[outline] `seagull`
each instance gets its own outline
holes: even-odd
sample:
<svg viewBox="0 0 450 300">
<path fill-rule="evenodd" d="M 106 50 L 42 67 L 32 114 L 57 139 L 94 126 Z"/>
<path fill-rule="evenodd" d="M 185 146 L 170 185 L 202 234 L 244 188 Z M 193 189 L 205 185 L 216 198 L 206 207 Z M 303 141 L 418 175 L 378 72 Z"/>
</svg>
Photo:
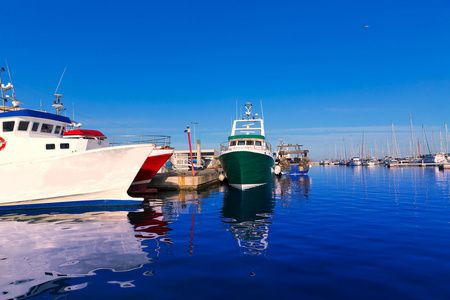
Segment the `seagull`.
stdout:
<svg viewBox="0 0 450 300">
<path fill-rule="evenodd" d="M 364 29 L 365 30 L 370 26 L 368 25 L 366 25 Z"/>
</svg>

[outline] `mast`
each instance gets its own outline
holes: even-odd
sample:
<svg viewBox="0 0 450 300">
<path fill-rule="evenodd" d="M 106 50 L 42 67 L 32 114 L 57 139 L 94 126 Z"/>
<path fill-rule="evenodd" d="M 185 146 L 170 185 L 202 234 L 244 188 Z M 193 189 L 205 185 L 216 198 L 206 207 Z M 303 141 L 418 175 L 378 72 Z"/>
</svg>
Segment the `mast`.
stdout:
<svg viewBox="0 0 450 300">
<path fill-rule="evenodd" d="M 426 142 L 429 154 L 431 154 L 431 152 L 428 142 L 424 128 L 424 125 L 422 125 L 424 140 L 424 144 L 426 140 Z M 425 151 L 425 145 L 424 147 L 424 153 Z"/>
<path fill-rule="evenodd" d="M 411 138 L 411 145 L 412 151 L 411 153 L 413 158 L 415 158 L 415 152 L 414 141 L 413 128 L 411 114 L 410 112 L 410 122 Z"/>
<path fill-rule="evenodd" d="M 396 156 L 396 151 L 395 151 L 396 149 L 394 137 L 394 127 L 392 119 L 391 121 L 391 132 L 392 148 L 392 157 L 395 158 Z"/>
<path fill-rule="evenodd" d="M 364 154 L 365 156 L 364 152 L 365 148 L 364 150 L 365 143 L 365 139 L 364 130 L 363 131 L 363 135 L 362 144 L 361 149 L 362 147 L 361 154 L 361 159 L 364 159 Z"/>
<path fill-rule="evenodd" d="M 445 121 L 445 144 L 446 154 L 450 153 L 448 151 L 448 133 L 447 124 Z"/>
<path fill-rule="evenodd" d="M 353 159 L 354 156 L 353 147 L 352 138 L 352 134 L 351 137 L 351 156 Z"/>
<path fill-rule="evenodd" d="M 389 140 L 388 136 L 386 136 L 386 144 L 387 150 L 386 153 L 388 157 L 390 153 Z"/>
<path fill-rule="evenodd" d="M 418 138 L 417 143 L 418 147 L 417 145 L 418 155 L 419 159 L 421 155 L 420 150 L 420 143 Z"/>
<path fill-rule="evenodd" d="M 344 151 L 344 159 L 347 159 L 346 147 L 345 142 L 345 138 L 343 137 Z"/>
<path fill-rule="evenodd" d="M 434 129 L 432 126 L 432 149 L 434 154 L 436 154 L 437 151 L 436 150 L 435 142 L 434 133 Z"/>
</svg>

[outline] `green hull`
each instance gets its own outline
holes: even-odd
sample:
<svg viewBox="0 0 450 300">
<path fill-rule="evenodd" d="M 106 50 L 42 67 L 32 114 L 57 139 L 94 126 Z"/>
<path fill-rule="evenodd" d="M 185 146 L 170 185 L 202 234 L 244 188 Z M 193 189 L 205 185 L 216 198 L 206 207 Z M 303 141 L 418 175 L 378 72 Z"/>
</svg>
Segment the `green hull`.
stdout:
<svg viewBox="0 0 450 300">
<path fill-rule="evenodd" d="M 256 186 L 267 183 L 271 180 L 273 175 L 272 168 L 274 164 L 274 160 L 272 157 L 262 153 L 243 150 L 239 151 L 231 151 L 220 155 L 219 159 L 230 184 L 242 188 Z"/>
</svg>

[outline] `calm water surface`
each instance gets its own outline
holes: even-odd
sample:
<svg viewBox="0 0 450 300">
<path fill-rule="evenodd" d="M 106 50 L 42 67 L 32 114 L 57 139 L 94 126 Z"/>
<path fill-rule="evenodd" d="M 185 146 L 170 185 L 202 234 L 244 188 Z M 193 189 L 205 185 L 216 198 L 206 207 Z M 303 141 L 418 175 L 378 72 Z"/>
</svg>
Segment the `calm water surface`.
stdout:
<svg viewBox="0 0 450 300">
<path fill-rule="evenodd" d="M 391 169 L 380 167 L 313 166 L 308 176 L 286 176 L 275 179 L 272 185 L 243 192 L 224 186 L 216 186 L 201 193 L 160 194 L 143 207 L 132 207 L 32 210 L 0 213 L 0 299 L 20 298 L 65 299 L 120 299 L 129 298 L 160 299 L 450 299 L 450 172 L 431 168 L 405 168 Z"/>
</svg>

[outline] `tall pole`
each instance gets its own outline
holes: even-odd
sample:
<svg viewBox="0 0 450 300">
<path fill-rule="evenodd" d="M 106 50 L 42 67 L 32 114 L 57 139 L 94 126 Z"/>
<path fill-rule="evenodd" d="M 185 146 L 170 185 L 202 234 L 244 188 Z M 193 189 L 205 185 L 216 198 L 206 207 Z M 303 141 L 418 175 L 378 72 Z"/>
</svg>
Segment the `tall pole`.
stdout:
<svg viewBox="0 0 450 300">
<path fill-rule="evenodd" d="M 196 143 L 196 138 L 195 129 L 195 125 L 199 125 L 198 124 L 197 122 L 191 122 L 191 123 L 194 127 L 194 143 Z M 197 151 L 197 148 L 196 149 Z"/>
<path fill-rule="evenodd" d="M 199 153 L 198 152 L 198 147 L 196 137 L 195 131 L 196 133 L 195 128 L 197 126 L 194 126 L 199 124 L 196 122 L 191 122 L 191 123 L 194 127 L 194 143 L 196 146 L 195 151 L 197 152 L 195 153 Z M 198 154 L 197 155 L 197 163 L 194 165 L 198 166 L 199 162 L 199 159 Z"/>
<path fill-rule="evenodd" d="M 193 177 L 195 177 L 195 173 L 193 160 L 192 155 L 192 150 L 190 136 L 190 129 L 188 124 L 187 127 L 185 131 L 186 133 L 187 131 L 188 136 L 189 146 L 191 162 L 192 173 Z"/>
</svg>

